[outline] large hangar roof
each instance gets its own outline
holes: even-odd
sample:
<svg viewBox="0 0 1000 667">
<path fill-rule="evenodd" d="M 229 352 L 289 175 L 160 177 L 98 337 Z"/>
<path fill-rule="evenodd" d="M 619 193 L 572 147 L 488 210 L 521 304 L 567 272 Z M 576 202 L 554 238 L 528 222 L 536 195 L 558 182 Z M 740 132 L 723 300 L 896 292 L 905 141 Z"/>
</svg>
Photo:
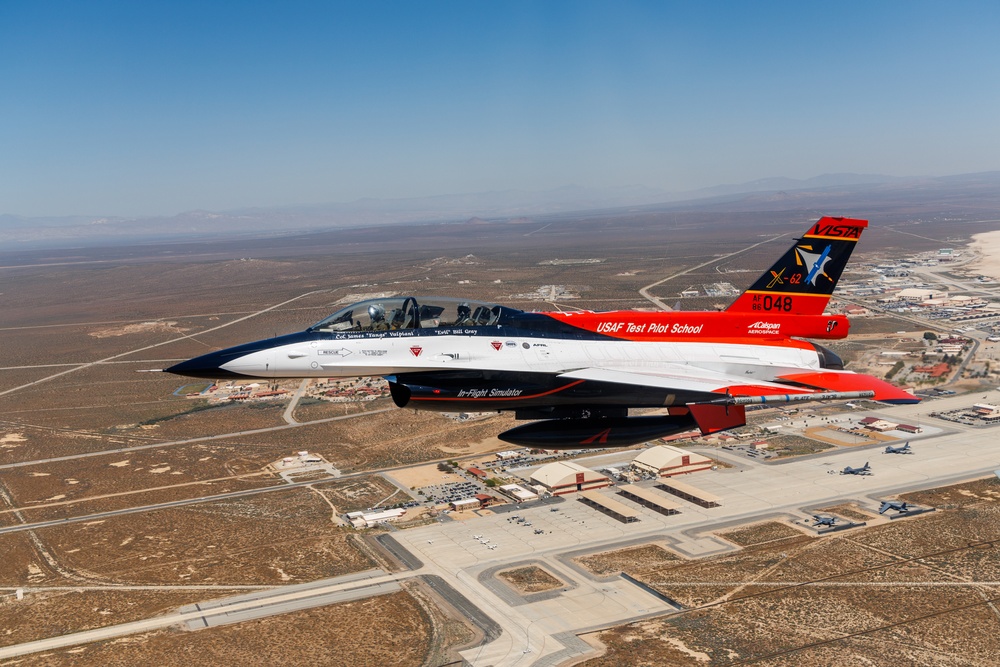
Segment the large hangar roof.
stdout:
<svg viewBox="0 0 1000 667">
<path fill-rule="evenodd" d="M 659 445 L 642 451 L 632 462 L 651 469 L 658 470 L 685 465 L 691 465 L 711 462 L 710 458 L 669 445 Z M 688 456 L 688 463 L 683 463 L 683 456 Z"/>
<path fill-rule="evenodd" d="M 606 480 L 606 476 L 573 462 L 561 461 L 544 465 L 531 475 L 532 481 L 548 488 L 553 488 L 577 483 L 577 474 L 584 474 L 583 483 L 586 484 Z"/>
</svg>

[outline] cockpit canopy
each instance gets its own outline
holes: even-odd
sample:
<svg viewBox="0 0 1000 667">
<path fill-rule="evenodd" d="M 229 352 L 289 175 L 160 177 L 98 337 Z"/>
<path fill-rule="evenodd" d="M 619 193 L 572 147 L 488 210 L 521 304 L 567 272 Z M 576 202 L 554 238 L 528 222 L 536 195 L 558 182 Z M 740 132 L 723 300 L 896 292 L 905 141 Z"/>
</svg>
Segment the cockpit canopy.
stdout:
<svg viewBox="0 0 1000 667">
<path fill-rule="evenodd" d="M 448 327 L 488 326 L 505 323 L 511 316 L 522 311 L 495 304 L 442 297 L 425 297 L 397 296 L 367 300 L 344 307 L 308 329 L 320 332 L 369 331 Z"/>
</svg>

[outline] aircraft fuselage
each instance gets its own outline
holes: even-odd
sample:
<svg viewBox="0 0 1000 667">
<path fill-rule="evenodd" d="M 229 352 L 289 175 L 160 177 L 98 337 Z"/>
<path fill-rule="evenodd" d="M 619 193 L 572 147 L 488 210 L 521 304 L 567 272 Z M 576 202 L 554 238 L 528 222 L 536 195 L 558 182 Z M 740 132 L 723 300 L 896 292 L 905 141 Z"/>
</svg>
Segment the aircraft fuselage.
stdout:
<svg viewBox="0 0 1000 667">
<path fill-rule="evenodd" d="M 804 339 L 840 339 L 848 335 L 849 323 L 845 316 L 824 314 L 824 308 L 867 221 L 842 218 L 822 218 L 724 312 L 660 312 L 632 311 L 526 312 L 497 304 L 437 297 L 385 296 L 347 305 L 305 331 L 216 351 L 167 368 L 170 373 L 205 378 L 318 378 L 385 376 L 397 406 L 440 411 L 514 411 L 518 419 L 545 420 L 508 431 L 500 437 L 519 444 L 578 445 L 630 444 L 696 426 L 705 434 L 745 424 L 744 406 L 752 403 L 867 397 L 889 402 L 913 402 L 918 399 L 880 379 L 845 371 L 841 359 L 829 349 Z M 668 407 L 664 417 L 629 417 L 629 408 Z"/>
<path fill-rule="evenodd" d="M 818 345 L 785 337 L 784 330 L 813 330 L 824 335 L 846 336 L 848 326 L 844 318 L 756 317 L 725 317 L 725 313 L 527 313 L 506 309 L 495 324 L 441 324 L 386 330 L 326 330 L 321 326 L 212 353 L 171 367 L 170 372 L 208 378 L 315 378 L 386 376 L 396 385 L 408 386 L 408 393 L 393 391 L 398 403 L 419 409 L 441 411 L 522 409 L 548 405 L 656 407 L 683 404 L 718 390 L 715 381 L 707 384 L 680 376 L 685 369 L 697 369 L 699 374 L 737 376 L 747 385 L 771 383 L 783 374 L 843 367 L 836 355 Z M 678 375 L 677 387 L 631 387 L 614 382 L 561 376 L 583 368 L 606 368 L 623 373 L 661 369 Z M 448 299 L 414 299 L 417 305 L 429 300 L 437 308 Z"/>
</svg>

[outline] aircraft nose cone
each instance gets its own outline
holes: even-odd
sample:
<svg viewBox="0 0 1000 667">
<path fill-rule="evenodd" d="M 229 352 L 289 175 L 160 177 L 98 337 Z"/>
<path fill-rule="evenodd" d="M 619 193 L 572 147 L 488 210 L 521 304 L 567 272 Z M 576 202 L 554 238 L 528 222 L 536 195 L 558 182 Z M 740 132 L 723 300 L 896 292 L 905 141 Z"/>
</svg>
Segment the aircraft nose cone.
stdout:
<svg viewBox="0 0 1000 667">
<path fill-rule="evenodd" d="M 164 370 L 167 372 L 183 376 L 206 379 L 215 379 L 229 377 L 240 377 L 229 370 L 222 369 L 221 365 L 227 361 L 220 353 L 216 352 L 200 356 L 174 365 Z"/>
</svg>

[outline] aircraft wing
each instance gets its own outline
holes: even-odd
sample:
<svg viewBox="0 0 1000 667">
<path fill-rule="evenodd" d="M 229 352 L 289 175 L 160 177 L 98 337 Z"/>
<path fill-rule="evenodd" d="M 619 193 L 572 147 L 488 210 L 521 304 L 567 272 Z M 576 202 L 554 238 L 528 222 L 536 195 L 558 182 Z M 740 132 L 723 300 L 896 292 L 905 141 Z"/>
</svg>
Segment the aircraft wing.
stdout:
<svg viewBox="0 0 1000 667">
<path fill-rule="evenodd" d="M 676 364 L 658 366 L 655 371 L 645 370 L 602 368 L 585 368 L 563 373 L 558 377 L 658 388 L 680 392 L 704 393 L 705 399 L 700 402 L 690 402 L 676 408 L 682 414 L 690 414 L 703 435 L 745 425 L 745 404 L 768 402 L 765 397 L 774 397 L 779 402 L 840 398 L 842 395 L 765 381 L 755 381 L 750 385 L 744 377 Z"/>
<path fill-rule="evenodd" d="M 809 394 L 835 392 L 843 394 L 857 392 L 873 392 L 874 400 L 892 403 L 917 403 L 919 398 L 881 379 L 848 371 L 818 370 L 787 374 L 780 377 L 778 382 L 760 380 L 677 364 L 669 364 L 653 370 L 643 369 L 585 368 L 562 373 L 560 377 L 651 387 L 671 390 L 723 394 L 734 396 L 769 396 Z"/>
<path fill-rule="evenodd" d="M 641 369 L 585 368 L 562 373 L 559 377 L 661 388 L 670 390 L 708 393 L 717 393 L 746 396 L 785 394 L 813 393 L 812 389 L 802 388 L 766 381 L 756 381 L 748 382 L 748 378 L 677 364 L 657 365 L 657 370 Z"/>
</svg>

